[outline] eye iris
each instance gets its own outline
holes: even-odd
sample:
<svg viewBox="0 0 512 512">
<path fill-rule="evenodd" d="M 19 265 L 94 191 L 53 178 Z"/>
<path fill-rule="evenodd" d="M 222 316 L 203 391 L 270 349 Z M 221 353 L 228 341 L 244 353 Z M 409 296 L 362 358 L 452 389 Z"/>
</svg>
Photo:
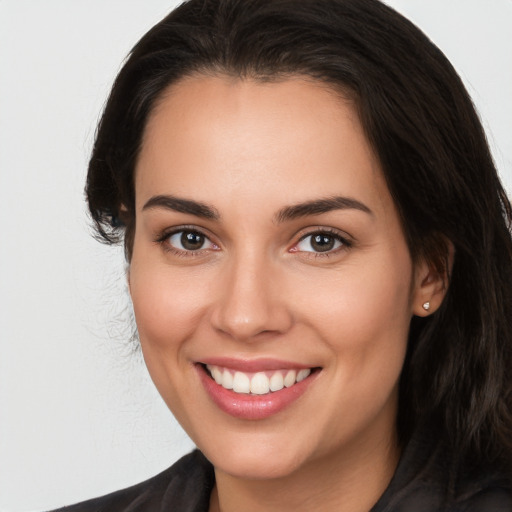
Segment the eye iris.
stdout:
<svg viewBox="0 0 512 512">
<path fill-rule="evenodd" d="M 184 232 L 181 236 L 181 243 L 183 247 L 187 250 L 198 250 L 203 246 L 205 237 L 199 233 L 189 232 Z"/>
<path fill-rule="evenodd" d="M 333 236 L 325 234 L 318 234 L 311 237 L 311 246 L 315 251 L 320 252 L 325 252 L 333 249 L 335 244 L 335 240 Z"/>
</svg>

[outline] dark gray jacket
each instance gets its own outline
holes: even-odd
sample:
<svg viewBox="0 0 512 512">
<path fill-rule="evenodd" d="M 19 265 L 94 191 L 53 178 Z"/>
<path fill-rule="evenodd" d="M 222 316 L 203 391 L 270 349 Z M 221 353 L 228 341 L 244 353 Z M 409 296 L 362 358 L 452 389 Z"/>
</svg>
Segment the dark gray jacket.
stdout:
<svg viewBox="0 0 512 512">
<path fill-rule="evenodd" d="M 482 468 L 472 471 L 460 470 L 455 488 L 449 483 L 450 464 L 445 450 L 433 447 L 433 443 L 425 440 L 425 436 L 416 435 L 405 449 L 393 478 L 383 495 L 369 512 L 512 512 L 512 490 L 508 481 L 504 476 Z M 62 508 L 54 512 L 207 512 L 211 492 L 214 485 L 214 468 L 198 450 L 181 459 L 165 471 L 144 482 L 117 492 L 68 507 Z"/>
</svg>

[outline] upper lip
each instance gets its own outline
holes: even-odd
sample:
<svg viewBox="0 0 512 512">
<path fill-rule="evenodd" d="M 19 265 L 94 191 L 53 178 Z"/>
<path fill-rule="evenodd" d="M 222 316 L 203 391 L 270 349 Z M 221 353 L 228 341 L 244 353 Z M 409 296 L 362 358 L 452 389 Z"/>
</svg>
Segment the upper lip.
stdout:
<svg viewBox="0 0 512 512">
<path fill-rule="evenodd" d="M 245 359 L 241 358 L 219 357 L 210 357 L 200 361 L 201 364 L 208 365 L 218 366 L 231 369 L 237 371 L 245 372 L 249 373 L 265 371 L 275 371 L 283 369 L 309 369 L 315 366 L 296 362 L 283 360 L 272 358 Z"/>
</svg>

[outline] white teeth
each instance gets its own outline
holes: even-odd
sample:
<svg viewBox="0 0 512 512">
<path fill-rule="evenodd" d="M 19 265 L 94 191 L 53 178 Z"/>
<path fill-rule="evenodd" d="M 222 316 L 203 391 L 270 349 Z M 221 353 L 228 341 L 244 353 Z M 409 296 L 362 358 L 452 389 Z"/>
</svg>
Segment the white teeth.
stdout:
<svg viewBox="0 0 512 512">
<path fill-rule="evenodd" d="M 251 393 L 261 395 L 269 393 L 270 383 L 269 378 L 265 374 L 260 372 L 261 373 L 257 373 L 252 377 L 250 385 Z"/>
<path fill-rule="evenodd" d="M 232 385 L 234 391 L 238 393 L 250 393 L 250 382 L 249 377 L 245 374 L 241 372 L 235 372 Z"/>
<path fill-rule="evenodd" d="M 281 372 L 276 372 L 270 377 L 269 387 L 272 392 L 278 391 L 284 388 L 284 380 L 283 376 Z"/>
<path fill-rule="evenodd" d="M 223 375 L 221 370 L 218 367 L 214 367 L 212 370 L 212 375 L 217 384 L 222 384 L 223 379 Z"/>
<path fill-rule="evenodd" d="M 297 374 L 295 370 L 289 370 L 284 378 L 284 384 L 287 388 L 292 386 L 296 382 L 296 378 Z"/>
<path fill-rule="evenodd" d="M 230 371 L 226 369 L 222 372 L 222 380 L 221 385 L 226 389 L 233 389 L 234 385 L 234 378 Z"/>
<path fill-rule="evenodd" d="M 297 382 L 300 382 L 306 378 L 310 375 L 311 371 L 310 369 L 303 369 L 298 372 L 296 379 Z"/>
<path fill-rule="evenodd" d="M 305 379 L 311 374 L 311 369 L 291 370 L 278 370 L 271 373 L 270 371 L 247 374 L 240 371 L 234 371 L 224 368 L 212 365 L 207 365 L 207 368 L 215 382 L 226 389 L 231 389 L 237 393 L 260 395 L 264 395 L 273 392 L 279 391 L 286 387 L 288 388 Z"/>
</svg>

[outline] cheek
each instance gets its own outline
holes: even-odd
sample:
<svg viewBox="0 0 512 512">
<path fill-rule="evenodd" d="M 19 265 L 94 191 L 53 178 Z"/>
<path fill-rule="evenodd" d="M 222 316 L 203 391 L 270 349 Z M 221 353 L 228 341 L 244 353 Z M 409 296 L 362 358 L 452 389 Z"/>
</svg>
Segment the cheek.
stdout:
<svg viewBox="0 0 512 512">
<path fill-rule="evenodd" d="M 194 402 L 194 390 L 184 384 L 186 377 L 193 369 L 187 354 L 187 341 L 192 338 L 204 314 L 204 305 L 207 295 L 204 287 L 197 286 L 194 280 L 182 278 L 169 267 L 153 265 L 149 260 L 139 260 L 144 262 L 139 266 L 137 258 L 133 258 L 130 273 L 130 289 L 141 347 L 145 362 L 151 378 L 162 397 L 178 420 L 188 431 L 192 431 L 188 421 L 187 404 Z"/>
<path fill-rule="evenodd" d="M 202 280 L 201 286 L 197 285 L 199 277 L 172 271 L 171 267 L 152 265 L 146 262 L 142 265 L 138 265 L 136 259 L 132 264 L 130 272 L 130 290 L 138 329 L 143 347 L 150 345 L 161 350 L 168 349 L 179 344 L 188 337 L 197 326 L 200 321 L 208 293 L 209 285 Z"/>
<path fill-rule="evenodd" d="M 304 280 L 303 287 L 309 286 L 309 292 L 305 294 L 309 299 L 303 306 L 304 315 L 317 330 L 331 350 L 332 358 L 339 370 L 338 378 L 344 381 L 356 381 L 363 385 L 367 381 L 368 387 L 386 383 L 393 385 L 401 370 L 406 350 L 410 321 L 412 315 L 411 290 L 412 266 L 408 257 L 408 252 L 404 251 L 403 257 L 380 255 L 380 260 L 375 262 L 365 261 L 364 269 L 356 265 L 344 267 L 342 271 L 331 274 L 327 286 L 317 286 L 313 288 Z"/>
<path fill-rule="evenodd" d="M 327 279 L 309 279 L 306 275 L 297 286 L 303 290 L 303 310 L 308 311 L 311 319 L 318 319 L 317 323 L 332 332 L 338 331 L 339 338 L 344 338 L 344 333 L 348 331 L 354 334 L 345 341 L 355 340 L 372 330 L 384 334 L 397 330 L 407 330 L 412 313 L 411 300 L 411 266 L 406 258 L 403 264 L 391 268 L 384 265 L 370 265 L 346 267 L 337 272 L 330 273 Z"/>
</svg>

